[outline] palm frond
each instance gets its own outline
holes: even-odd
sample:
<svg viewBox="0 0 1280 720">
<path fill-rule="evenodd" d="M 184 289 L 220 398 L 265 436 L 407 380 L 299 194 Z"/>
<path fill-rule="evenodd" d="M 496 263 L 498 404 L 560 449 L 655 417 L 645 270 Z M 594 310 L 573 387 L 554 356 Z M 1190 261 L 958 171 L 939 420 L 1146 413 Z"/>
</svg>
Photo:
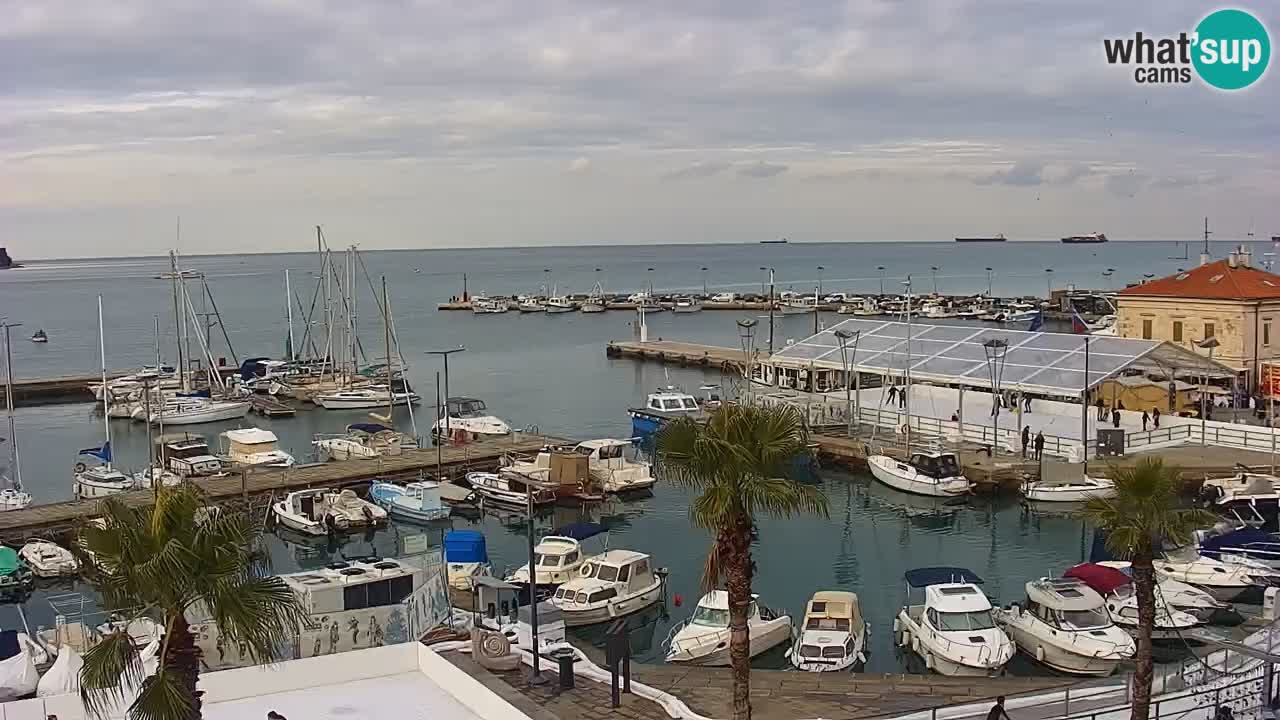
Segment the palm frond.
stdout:
<svg viewBox="0 0 1280 720">
<path fill-rule="evenodd" d="M 161 666 L 157 672 L 143 681 L 141 690 L 129 709 L 132 720 L 183 720 L 193 716 L 195 707 L 195 698 L 189 695 L 178 672 Z"/>
<path fill-rule="evenodd" d="M 103 717 L 120 703 L 124 701 L 127 688 L 136 687 L 142 682 L 144 670 L 137 649 L 128 633 L 122 630 L 107 635 L 83 655 L 84 662 L 80 675 L 80 695 L 85 707 L 95 716 Z"/>
<path fill-rule="evenodd" d="M 721 580 L 725 574 L 720 541 L 714 541 L 705 559 L 700 580 L 700 587 L 703 593 L 708 593 L 718 588 Z"/>
<path fill-rule="evenodd" d="M 1108 549 L 1116 557 L 1128 559 L 1140 552 L 1152 553 L 1161 539 L 1180 546 L 1190 541 L 1196 529 L 1213 524 L 1215 517 L 1203 510 L 1179 508 L 1178 492 L 1180 475 L 1177 468 L 1165 465 L 1158 456 L 1142 459 L 1128 467 L 1111 467 L 1108 474 L 1115 484 L 1115 495 L 1109 498 L 1091 498 L 1080 513 L 1087 522 L 1103 531 Z"/>
<path fill-rule="evenodd" d="M 306 614 L 292 590 L 278 576 L 228 581 L 220 584 L 210 599 L 209 607 L 219 631 L 232 643 L 243 644 L 256 662 L 268 662 L 274 660 L 273 653 L 279 639 L 294 634 L 306 619 Z"/>
</svg>

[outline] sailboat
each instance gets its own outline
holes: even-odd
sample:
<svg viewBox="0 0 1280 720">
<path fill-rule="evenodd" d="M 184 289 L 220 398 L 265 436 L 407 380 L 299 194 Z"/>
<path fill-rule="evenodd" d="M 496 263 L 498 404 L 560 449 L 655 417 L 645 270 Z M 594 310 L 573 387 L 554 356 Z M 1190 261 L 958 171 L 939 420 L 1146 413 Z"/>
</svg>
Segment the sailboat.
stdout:
<svg viewBox="0 0 1280 720">
<path fill-rule="evenodd" d="M 593 287 L 587 299 L 580 307 L 580 312 L 587 314 L 604 312 L 606 308 L 603 289 L 601 284 L 598 281 Z"/>
<path fill-rule="evenodd" d="M 103 402 L 104 442 L 101 447 L 80 450 L 77 456 L 87 456 L 99 460 L 101 464 L 91 467 L 79 460 L 75 466 L 74 486 L 76 498 L 96 498 L 134 489 L 134 481 L 123 473 L 112 468 L 110 417 L 107 413 L 109 402 L 109 394 L 104 394 Z M 102 296 L 98 295 L 98 307 L 102 382 L 106 385 L 105 337 L 103 327 Z"/>
<path fill-rule="evenodd" d="M 386 406 L 389 418 L 394 405 L 403 406 L 418 402 L 421 397 L 412 390 L 406 382 L 396 384 L 393 358 L 391 354 L 391 319 L 384 277 L 383 284 L 384 328 L 387 358 L 385 384 L 346 388 L 314 395 L 312 400 L 326 410 L 372 409 Z"/>
<path fill-rule="evenodd" d="M 10 442 L 10 459 L 13 473 L 8 486 L 0 490 L 0 511 L 17 510 L 29 506 L 32 501 L 31 495 L 23 490 L 21 480 L 21 470 L 15 426 L 12 361 L 10 349 L 10 325 L 4 323 L 4 353 L 6 373 L 5 396 L 8 431 Z"/>
</svg>

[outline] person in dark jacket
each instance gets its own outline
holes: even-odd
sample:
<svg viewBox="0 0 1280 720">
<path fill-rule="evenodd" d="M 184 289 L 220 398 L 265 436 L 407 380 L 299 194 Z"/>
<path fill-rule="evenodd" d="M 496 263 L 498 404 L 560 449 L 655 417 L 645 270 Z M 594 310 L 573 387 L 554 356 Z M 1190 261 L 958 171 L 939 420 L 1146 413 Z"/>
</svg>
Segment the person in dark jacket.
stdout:
<svg viewBox="0 0 1280 720">
<path fill-rule="evenodd" d="M 1031 438 L 1029 426 L 1025 426 L 1021 433 L 1021 440 L 1022 456 L 1025 460 L 1027 453 Z"/>
<path fill-rule="evenodd" d="M 1111 414 L 1112 418 L 1113 427 L 1118 428 L 1120 427 L 1121 414 L 1119 408 L 1113 409 Z"/>
<path fill-rule="evenodd" d="M 1141 417 L 1142 426 L 1144 431 L 1148 430 L 1148 425 L 1150 418 L 1147 412 L 1143 410 Z"/>
<path fill-rule="evenodd" d="M 1045 438 L 1042 431 L 1038 431 L 1034 441 L 1035 455 L 1035 459 L 1038 461 L 1043 459 L 1043 451 L 1045 443 Z"/>
<path fill-rule="evenodd" d="M 1105 412 L 1103 400 L 1101 396 L 1099 396 L 1096 401 L 1097 419 L 1100 422 L 1105 419 Z"/>
<path fill-rule="evenodd" d="M 1161 413 L 1159 407 L 1154 407 L 1152 411 L 1152 417 L 1153 425 L 1154 429 L 1159 429 L 1160 423 Z"/>
</svg>

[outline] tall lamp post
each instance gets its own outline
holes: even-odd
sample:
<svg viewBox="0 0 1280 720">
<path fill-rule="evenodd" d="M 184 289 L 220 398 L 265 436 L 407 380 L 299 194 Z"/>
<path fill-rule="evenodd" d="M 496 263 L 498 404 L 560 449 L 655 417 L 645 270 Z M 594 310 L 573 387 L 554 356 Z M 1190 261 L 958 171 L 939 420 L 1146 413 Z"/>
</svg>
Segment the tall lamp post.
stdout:
<svg viewBox="0 0 1280 720">
<path fill-rule="evenodd" d="M 876 267 L 879 272 L 880 278 L 880 290 L 879 294 L 882 298 L 884 295 L 884 289 L 885 273 L 886 267 L 881 265 Z"/>
<path fill-rule="evenodd" d="M 986 267 L 985 269 L 986 273 L 988 286 L 988 290 L 987 297 L 991 298 L 993 294 L 993 281 L 992 283 L 993 275 L 993 267 Z"/>
<path fill-rule="evenodd" d="M 754 339 L 754 331 L 757 321 L 753 318 L 745 318 L 737 321 L 741 345 L 744 353 L 744 359 L 746 390 L 746 402 L 750 406 L 751 386 L 753 379 Z"/>
<path fill-rule="evenodd" d="M 1115 268 L 1108 268 L 1100 274 L 1106 279 L 1107 285 L 1107 289 L 1109 290 L 1113 289 L 1111 278 L 1115 271 Z"/>
<path fill-rule="evenodd" d="M 1208 383 L 1207 371 L 1202 377 L 1202 381 L 1200 396 L 1200 412 L 1201 424 L 1202 446 L 1206 445 L 1206 391 Z M 1220 344 L 1216 336 L 1211 336 L 1197 343 L 1198 347 L 1208 350 L 1208 359 L 1212 361 L 1213 350 Z"/>
<path fill-rule="evenodd" d="M 816 267 L 818 275 L 817 278 L 817 282 L 818 294 L 821 295 L 822 293 L 822 286 L 824 266 L 820 265 Z"/>
<path fill-rule="evenodd" d="M 702 285 L 703 295 L 705 298 L 708 294 L 707 276 L 708 268 L 704 266 L 704 267 L 699 268 L 702 276 Z"/>
<path fill-rule="evenodd" d="M 647 272 L 649 280 L 649 296 L 652 298 L 654 294 L 653 274 L 656 268 L 650 267 L 647 268 Z"/>
<path fill-rule="evenodd" d="M 444 382 L 444 391 L 445 397 L 442 405 L 437 408 L 437 418 L 436 427 L 438 428 L 441 414 L 443 414 L 444 426 L 444 436 L 447 440 L 451 438 L 451 429 L 447 408 L 449 397 L 449 355 L 465 351 L 465 347 L 459 345 L 457 348 L 434 351 L 427 351 L 426 354 L 431 355 L 437 355 L 443 358 Z"/>
<path fill-rule="evenodd" d="M 937 273 L 939 269 L 937 266 L 931 266 L 930 270 L 931 272 L 933 294 L 936 296 L 938 292 L 937 281 Z"/>
<path fill-rule="evenodd" d="M 983 343 L 984 352 L 987 362 L 992 392 L 992 401 L 993 405 L 991 414 L 993 433 L 991 449 L 991 455 L 994 460 L 998 452 L 998 422 L 1000 407 L 1000 388 L 1008 347 L 1007 340 L 994 338 Z"/>
<path fill-rule="evenodd" d="M 1047 293 L 1046 299 L 1050 301 L 1052 300 L 1052 280 L 1053 268 L 1045 268 Z"/>
<path fill-rule="evenodd" d="M 846 435 L 851 437 L 853 434 L 856 414 L 853 410 L 851 398 L 852 384 L 850 363 L 847 351 L 848 340 L 853 339 L 853 354 L 856 362 L 857 346 L 860 335 L 860 331 L 851 332 L 842 328 L 835 330 L 834 334 L 838 340 L 845 377 L 846 413 L 847 420 Z"/>
</svg>

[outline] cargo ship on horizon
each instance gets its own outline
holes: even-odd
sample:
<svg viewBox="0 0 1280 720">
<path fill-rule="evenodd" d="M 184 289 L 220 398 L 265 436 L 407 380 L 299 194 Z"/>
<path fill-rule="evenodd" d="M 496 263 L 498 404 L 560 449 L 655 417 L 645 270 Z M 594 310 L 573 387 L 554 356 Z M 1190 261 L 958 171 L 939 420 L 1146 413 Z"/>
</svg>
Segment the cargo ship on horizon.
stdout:
<svg viewBox="0 0 1280 720">
<path fill-rule="evenodd" d="M 1006 242 L 1006 237 L 1002 234 L 997 234 L 996 236 L 986 237 L 954 237 L 955 242 L 962 243 L 987 242 Z"/>
<path fill-rule="evenodd" d="M 1090 233 L 1092 234 L 1070 236 L 1061 238 L 1061 242 L 1067 244 L 1081 244 L 1104 243 L 1109 241 L 1104 233 Z"/>
</svg>

